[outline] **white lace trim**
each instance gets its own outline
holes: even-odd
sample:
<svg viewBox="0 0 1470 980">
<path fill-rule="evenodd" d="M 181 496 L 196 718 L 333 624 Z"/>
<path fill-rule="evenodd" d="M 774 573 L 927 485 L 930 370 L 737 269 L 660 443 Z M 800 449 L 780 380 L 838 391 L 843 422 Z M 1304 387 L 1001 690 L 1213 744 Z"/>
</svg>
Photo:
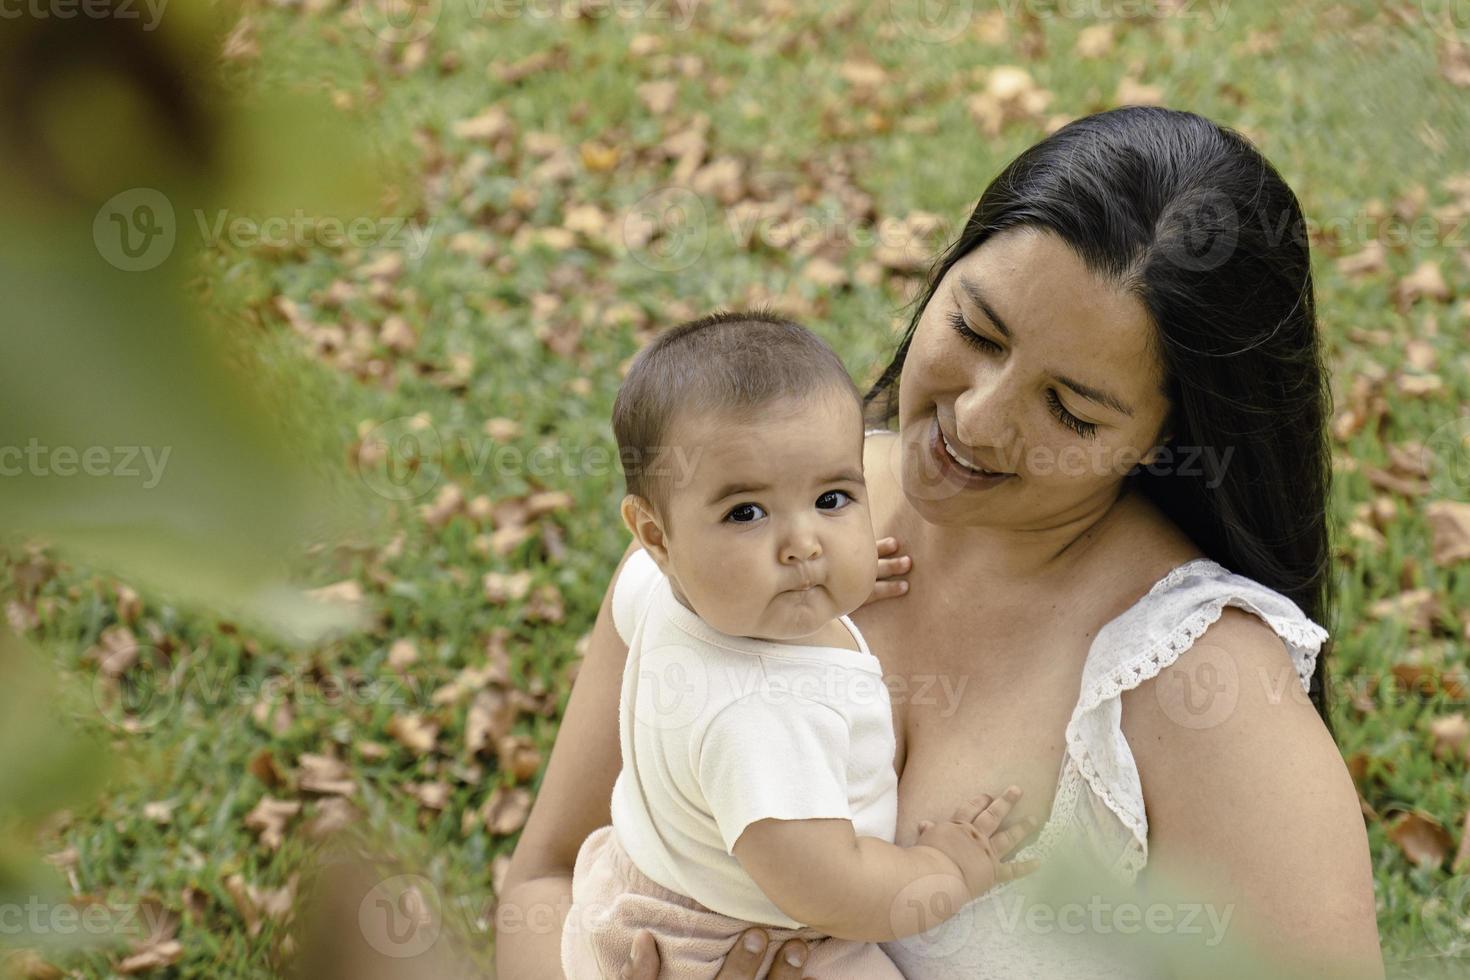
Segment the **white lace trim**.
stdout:
<svg viewBox="0 0 1470 980">
<path fill-rule="evenodd" d="M 1122 693 L 1156 677 L 1166 667 L 1175 662 L 1221 616 L 1226 605 L 1237 606 L 1258 615 L 1286 644 L 1303 690 L 1307 692 L 1321 645 L 1329 638 L 1326 630 L 1308 618 L 1285 596 L 1242 576 L 1234 575 L 1212 560 L 1203 557 L 1176 567 L 1159 580 L 1128 613 L 1142 607 L 1146 599 L 1163 596 L 1193 572 L 1203 572 L 1206 581 L 1201 584 L 1215 592 L 1142 653 L 1124 660 L 1091 683 L 1078 702 L 1066 730 L 1068 756 L 1083 779 L 1130 833 L 1130 840 L 1112 867 L 1131 882 L 1147 863 L 1147 819 L 1141 794 L 1125 788 L 1125 784 L 1138 785 L 1137 770 L 1130 751 L 1123 761 L 1131 770 L 1125 774 L 1100 772 L 1081 730 L 1082 721 L 1118 699 Z M 1108 734 L 1126 747 L 1121 731 L 1121 710 L 1108 719 Z M 1107 655 L 1105 651 L 1089 651 L 1088 660 Z M 1101 630 L 1093 646 L 1104 638 Z"/>
</svg>

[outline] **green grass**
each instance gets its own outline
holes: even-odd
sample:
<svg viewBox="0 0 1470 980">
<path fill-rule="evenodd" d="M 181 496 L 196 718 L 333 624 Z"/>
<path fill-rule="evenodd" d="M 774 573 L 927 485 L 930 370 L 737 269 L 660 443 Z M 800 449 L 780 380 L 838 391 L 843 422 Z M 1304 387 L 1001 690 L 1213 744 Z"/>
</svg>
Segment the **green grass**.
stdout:
<svg viewBox="0 0 1470 980">
<path fill-rule="evenodd" d="M 574 663 L 622 544 L 617 471 L 587 454 L 613 451 L 608 419 L 622 364 L 640 346 L 645 326 L 766 296 L 807 320 L 840 351 L 855 374 L 870 378 L 890 344 L 910 287 L 894 278 L 832 292 L 799 277 L 802 261 L 777 248 L 742 249 L 718 201 L 704 200 L 710 238 L 700 262 L 666 274 L 628 257 L 612 224 L 613 245 L 517 246 L 508 226 L 557 227 L 570 204 L 593 204 L 612 216 L 668 182 L 671 164 L 651 149 L 700 112 L 709 118 L 710 157 L 731 156 L 775 185 L 818 189 L 839 158 L 880 218 L 934 211 L 954 229 L 1000 165 L 1044 134 L 1038 122 L 1021 121 L 988 138 L 965 107 L 991 65 L 1022 65 L 1053 98 L 1045 113 L 1075 116 L 1109 106 L 1130 62 L 1167 102 L 1249 131 L 1296 190 L 1313 222 L 1353 221 L 1374 199 L 1390 205 L 1422 184 L 1431 210 L 1449 199 L 1440 181 L 1470 160 L 1470 112 L 1435 66 L 1436 36 L 1414 5 L 1230 3 L 1216 29 L 1190 18 L 1120 20 L 1112 55 L 1087 61 L 1071 53 L 1084 22 L 1021 3 L 1004 39 L 943 46 L 916 43 L 881 4 L 785 15 L 700 4 L 688 31 L 668 32 L 667 20 L 496 18 L 450 0 L 417 68 L 400 71 L 403 46 L 380 44 L 354 20 L 352 3 L 315 14 L 252 7 L 263 56 L 230 72 L 238 92 L 342 90 L 354 99 L 348 115 L 404 177 L 393 213 L 433 225 L 429 251 L 395 284 L 396 303 L 420 339 L 411 357 L 374 349 L 387 373 L 369 384 L 311 357 L 272 304 L 287 295 L 321 322 L 380 322 L 391 311 L 364 295 L 333 311 L 321 295 L 364 257 L 320 248 L 280 256 L 222 245 L 202 259 L 213 305 L 262 322 L 247 346 L 259 369 L 288 378 L 299 399 L 282 410 L 317 414 L 337 436 L 318 448 L 329 465 L 341 466 L 361 424 L 426 414 L 445 449 L 441 483 L 497 502 L 545 489 L 569 492 L 573 506 L 533 522 L 532 536 L 506 555 L 486 554 L 475 538 L 490 531 L 462 513 L 435 527 L 418 509 L 434 496 L 388 505 L 370 538 L 317 555 L 317 582 L 355 578 L 382 613 L 370 631 L 301 652 L 148 596 L 133 629 L 172 650 L 184 682 L 158 724 L 127 734 L 89 710 L 74 717 L 113 749 L 108 791 L 80 803 L 40 843 L 47 853 L 75 847 L 77 889 L 110 902 L 152 897 L 186 914 L 175 975 L 258 976 L 279 961 L 287 927 L 270 921 L 252 937 L 225 883 L 236 873 L 260 888 L 280 887 L 307 863 L 310 801 L 277 852 L 264 849 L 242 821 L 267 790 L 249 766 L 264 751 L 290 771 L 301 753 L 335 751 L 352 767 L 363 827 L 436 887 L 489 964 L 490 936 L 477 913 L 493 895 L 492 864 L 516 843 L 467 815 L 514 777 L 464 750 L 467 703 L 434 704 L 431 693 L 483 661 L 487 639 L 502 629 L 514 688 L 545 691 L 545 713 L 519 711 L 513 727 L 548 755 Z M 1442 390 L 1422 399 L 1390 395 L 1388 419 L 1336 447 L 1340 459 L 1384 467 L 1389 446 L 1423 440 L 1470 404 L 1470 337 L 1464 305 L 1421 303 L 1404 316 L 1394 309 L 1392 283 L 1425 259 L 1438 260 L 1460 299 L 1470 293 L 1464 229 L 1459 244 L 1437 240 L 1391 253 L 1389 274 L 1350 280 L 1317 248 L 1318 305 L 1341 403 L 1363 365 L 1400 368 L 1403 342 L 1435 318 Z M 1470 574 L 1433 566 L 1421 501 L 1399 499 L 1382 551 L 1342 537 L 1334 677 L 1340 688 L 1383 676 L 1410 648 L 1442 652 L 1446 665 L 1465 664 Z M 1426 699 L 1382 697 L 1366 712 L 1339 697 L 1335 718 L 1343 754 L 1372 759 L 1360 790 L 1379 814 L 1417 807 L 1458 837 L 1470 800 L 1466 761 L 1432 759 L 1428 720 L 1465 708 L 1443 692 Z M 26 638 L 50 652 L 76 691 L 89 691 L 96 668 L 83 655 L 121 615 L 109 580 L 62 563 L 31 593 L 20 583 L 18 551 L 6 564 L 0 586 L 39 608 L 41 622 Z M 1414 868 L 1378 819 L 1368 822 L 1385 956 L 1407 976 L 1453 965 L 1431 956 L 1420 916 L 1444 916 L 1427 898 L 1451 880 L 1450 870 Z M 524 602 L 484 603 L 480 576 L 525 568 L 564 599 L 563 622 L 535 622 Z M 1369 617 L 1371 604 L 1419 585 L 1436 590 L 1454 635 L 1412 635 L 1401 622 Z M 484 147 L 453 136 L 453 125 L 497 103 L 514 121 L 510 158 L 463 170 Z M 564 183 L 532 182 L 525 133 L 550 133 L 568 146 L 572 168 Z M 417 758 L 387 734 L 390 718 L 419 711 L 440 724 L 439 751 Z M 292 681 L 291 722 L 277 733 L 251 717 L 262 687 L 273 676 Z M 1374 493 L 1361 472 L 1340 473 L 1332 515 L 1341 527 Z M 482 455 L 498 448 L 528 454 L 541 445 L 571 465 L 534 475 Z M 889 81 L 860 104 L 840 69 L 847 61 L 876 61 Z M 661 77 L 678 81 L 676 108 L 662 118 L 644 108 L 634 85 Z M 554 48 L 565 64 L 508 83 L 488 69 Z M 448 247 L 455 233 L 481 232 L 500 253 L 489 267 Z M 119 958 L 114 950 L 53 955 L 85 976 L 107 973 Z M 320 677 L 388 684 L 343 704 L 321 695 Z M 452 787 L 442 813 L 421 808 L 404 786 L 441 779 Z M 621 152 L 611 172 L 589 172 L 577 149 L 592 140 Z M 400 676 L 386 664 L 392 642 L 414 640 L 420 657 Z M 482 428 L 494 416 L 518 420 L 521 434 L 495 445 Z M 635 58 L 629 44 L 641 32 L 664 37 L 664 52 Z M 462 356 L 472 360 L 462 389 L 434 378 Z M 537 331 L 580 335 L 570 352 L 552 350 Z M 165 826 L 145 817 L 144 803 L 175 803 Z M 803 205 L 817 219 L 834 198 L 828 187 Z M 1387 331 L 1391 344 L 1354 341 L 1352 331 Z M 535 184 L 538 200 L 517 211 L 515 191 Z M 860 245 L 842 259 L 850 272 L 871 257 Z M 1274 48 L 1252 54 L 1250 38 L 1272 37 Z"/>
</svg>

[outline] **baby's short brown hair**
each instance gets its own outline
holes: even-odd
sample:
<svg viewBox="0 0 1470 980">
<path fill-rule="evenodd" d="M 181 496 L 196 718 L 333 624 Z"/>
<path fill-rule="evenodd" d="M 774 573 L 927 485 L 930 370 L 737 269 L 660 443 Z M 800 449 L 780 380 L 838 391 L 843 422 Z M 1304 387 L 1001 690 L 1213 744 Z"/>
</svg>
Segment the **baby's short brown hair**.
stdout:
<svg viewBox="0 0 1470 980">
<path fill-rule="evenodd" d="M 644 498 L 664 517 L 671 484 L 665 444 L 674 419 L 681 413 L 717 413 L 732 416 L 736 422 L 753 420 L 763 407 L 784 397 L 806 397 L 835 390 L 845 392 L 860 402 L 861 395 L 840 359 L 825 342 L 807 328 L 765 310 L 742 312 L 719 312 L 673 327 L 656 338 L 637 355 L 617 395 L 613 410 L 613 426 L 628 492 Z"/>
</svg>

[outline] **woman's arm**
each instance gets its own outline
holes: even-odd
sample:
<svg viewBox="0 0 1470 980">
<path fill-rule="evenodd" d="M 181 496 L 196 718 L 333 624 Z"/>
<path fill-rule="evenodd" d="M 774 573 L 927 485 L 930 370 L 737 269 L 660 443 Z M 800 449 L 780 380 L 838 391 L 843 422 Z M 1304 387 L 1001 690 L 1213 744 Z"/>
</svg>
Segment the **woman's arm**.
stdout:
<svg viewBox="0 0 1470 980">
<path fill-rule="evenodd" d="M 612 589 L 629 555 L 639 547 L 636 540 L 629 545 L 607 589 L 534 805 L 514 852 L 496 912 L 496 962 L 498 976 L 530 980 L 561 980 L 560 935 L 571 901 L 571 878 L 577 852 L 589 833 L 611 822 L 610 797 L 621 763 L 617 705 L 628 648 L 614 628 L 611 604 Z"/>
<path fill-rule="evenodd" d="M 1186 894 L 1227 922 L 1227 944 L 1238 952 L 1263 958 L 1270 972 L 1292 977 L 1381 978 L 1384 974 L 1378 937 L 1369 847 L 1356 792 L 1336 745 L 1304 694 L 1282 643 L 1264 623 L 1245 611 L 1229 608 L 1195 645 L 1155 679 L 1123 695 L 1123 728 L 1141 774 L 1149 824 L 1149 859 L 1143 884 Z M 1185 975 L 1215 975 L 1203 969 L 1219 951 L 1199 947 L 1201 962 L 1175 967 Z"/>
</svg>

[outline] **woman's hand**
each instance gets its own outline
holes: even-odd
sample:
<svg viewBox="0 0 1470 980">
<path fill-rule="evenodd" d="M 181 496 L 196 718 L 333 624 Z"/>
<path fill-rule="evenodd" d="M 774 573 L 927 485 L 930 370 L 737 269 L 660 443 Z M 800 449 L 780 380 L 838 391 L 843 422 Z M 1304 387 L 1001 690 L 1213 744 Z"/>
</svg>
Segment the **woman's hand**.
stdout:
<svg viewBox="0 0 1470 980">
<path fill-rule="evenodd" d="M 741 935 L 726 958 L 715 980 L 756 980 L 766 949 L 768 938 L 764 930 L 752 927 Z M 655 941 L 651 932 L 644 930 L 635 936 L 631 959 L 619 972 L 618 980 L 658 980 L 660 964 Z M 767 980 L 803 980 L 801 966 L 805 961 L 808 952 L 805 943 L 798 939 L 791 939 L 782 945 L 767 976 Z M 791 956 L 796 959 L 795 965 L 790 961 Z"/>
<path fill-rule="evenodd" d="M 903 577 L 911 570 L 912 560 L 910 556 L 898 554 L 900 547 L 898 539 L 891 536 L 880 539 L 876 542 L 879 557 L 876 582 L 872 593 L 864 605 L 880 600 L 904 595 L 908 590 L 909 584 Z"/>
</svg>

